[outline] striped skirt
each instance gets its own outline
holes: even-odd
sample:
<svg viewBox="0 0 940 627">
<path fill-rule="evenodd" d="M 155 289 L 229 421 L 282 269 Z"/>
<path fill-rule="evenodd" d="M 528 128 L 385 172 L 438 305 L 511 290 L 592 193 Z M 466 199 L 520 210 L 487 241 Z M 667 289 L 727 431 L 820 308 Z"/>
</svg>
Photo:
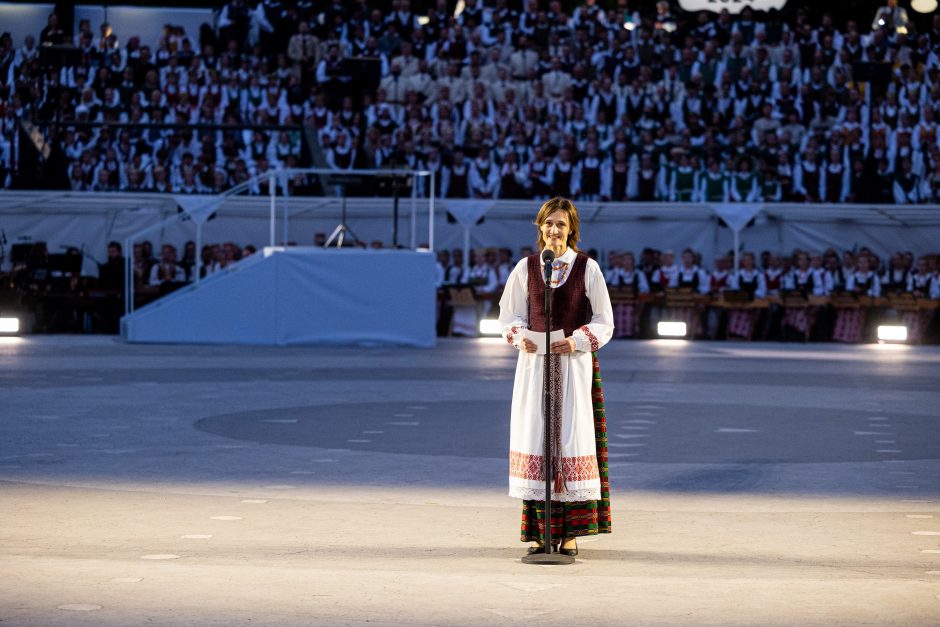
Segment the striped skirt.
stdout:
<svg viewBox="0 0 940 627">
<path fill-rule="evenodd" d="M 865 320 L 866 312 L 859 308 L 837 308 L 837 316 L 835 326 L 833 333 L 833 340 L 848 343 L 856 343 L 861 341 L 863 327 Z"/>
<path fill-rule="evenodd" d="M 611 526 L 606 419 L 599 364 L 596 353 L 592 354 L 593 368 L 592 393 L 596 452 L 601 484 L 601 499 L 575 502 L 564 502 L 552 501 L 551 533 L 553 538 L 577 537 L 611 532 Z M 521 541 L 526 542 L 540 541 L 544 535 L 545 513 L 544 500 L 523 500 L 521 532 Z"/>
<path fill-rule="evenodd" d="M 818 307 L 786 307 L 782 323 L 782 327 L 788 327 L 802 334 L 808 339 L 817 316 Z"/>
<path fill-rule="evenodd" d="M 924 341 L 928 328 L 935 312 L 932 310 L 921 310 L 905 312 L 901 315 L 901 321 L 908 329 L 908 342 L 914 344 Z"/>
<path fill-rule="evenodd" d="M 615 325 L 615 337 L 619 338 L 624 337 L 637 337 L 639 333 L 640 306 L 630 303 L 618 303 L 613 306 Z"/>
<path fill-rule="evenodd" d="M 733 309 L 729 311 L 728 317 L 727 334 L 730 337 L 738 337 L 750 340 L 753 334 L 755 324 L 759 315 L 758 311 L 747 309 Z"/>
</svg>

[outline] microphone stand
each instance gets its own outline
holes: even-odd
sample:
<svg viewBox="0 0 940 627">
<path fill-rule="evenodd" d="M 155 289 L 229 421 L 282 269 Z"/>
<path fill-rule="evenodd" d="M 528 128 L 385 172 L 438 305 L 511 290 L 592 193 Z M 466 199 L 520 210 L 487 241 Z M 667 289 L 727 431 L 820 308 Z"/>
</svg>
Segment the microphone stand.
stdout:
<svg viewBox="0 0 940 627">
<path fill-rule="evenodd" d="M 548 565 L 565 565 L 575 563 L 575 557 L 552 552 L 552 534 L 551 530 L 552 512 L 552 482 L 553 474 L 551 448 L 552 443 L 551 416 L 552 399 L 550 379 L 551 373 L 550 361 L 551 357 L 552 302 L 553 290 L 551 286 L 551 262 L 544 264 L 545 295 L 544 302 L 546 326 L 545 331 L 546 353 L 544 357 L 543 384 L 543 397 L 544 473 L 545 485 L 544 528 L 543 541 L 544 551 L 523 556 L 522 562 L 527 564 Z"/>
</svg>

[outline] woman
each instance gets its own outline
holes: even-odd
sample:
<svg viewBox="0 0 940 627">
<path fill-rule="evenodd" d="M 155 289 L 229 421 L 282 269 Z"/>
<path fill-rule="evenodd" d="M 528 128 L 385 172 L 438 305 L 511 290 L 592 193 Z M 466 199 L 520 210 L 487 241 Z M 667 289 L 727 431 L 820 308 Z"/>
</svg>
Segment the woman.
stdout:
<svg viewBox="0 0 940 627">
<path fill-rule="evenodd" d="M 741 268 L 730 276 L 730 286 L 732 290 L 739 290 L 747 293 L 750 301 L 766 299 L 766 281 L 763 272 L 756 268 L 756 260 L 753 252 L 745 252 L 741 258 Z M 737 337 L 750 340 L 761 313 L 761 309 L 751 308 L 732 308 L 729 312 L 727 331 L 727 337 Z"/>
<path fill-rule="evenodd" d="M 635 258 L 633 252 L 625 252 L 616 256 L 616 260 L 607 278 L 607 284 L 621 288 L 626 288 L 632 298 L 632 302 L 619 302 L 613 306 L 617 330 L 616 337 L 637 337 L 640 332 L 639 323 L 642 316 L 644 306 L 642 302 L 637 302 L 637 297 L 641 294 L 648 294 L 650 290 L 645 274 L 635 267 Z"/>
<path fill-rule="evenodd" d="M 606 426 L 596 351 L 610 340 L 614 326 L 611 305 L 602 273 L 597 263 L 578 251 L 579 223 L 577 209 L 569 199 L 557 197 L 543 203 L 534 221 L 538 229 L 537 250 L 551 249 L 555 253 L 550 282 L 553 292 L 552 329 L 564 329 L 564 338 L 550 345 L 551 380 L 554 389 L 552 455 L 553 487 L 551 531 L 553 538 L 563 539 L 558 550 L 564 554 L 577 555 L 576 536 L 610 533 L 610 518 Z M 512 400 L 510 454 L 510 496 L 523 499 L 521 540 L 535 542 L 529 553 L 543 550 L 544 521 L 543 358 L 525 332 L 545 333 L 544 285 L 540 253 L 521 260 L 512 271 L 500 302 L 500 321 L 504 338 L 519 351 Z"/>
<path fill-rule="evenodd" d="M 836 307 L 837 315 L 833 336 L 833 340 L 848 343 L 856 343 L 861 341 L 865 328 L 868 309 L 857 305 L 849 307 Z M 871 261 L 870 255 L 859 254 L 856 263 L 858 268 L 847 276 L 845 291 L 858 297 L 863 296 L 877 298 L 881 296 L 881 288 L 878 275 L 870 269 Z"/>
<path fill-rule="evenodd" d="M 827 294 L 822 276 L 811 267 L 809 255 L 801 250 L 796 257 L 796 266 L 782 278 L 783 289 L 792 293 L 798 293 L 805 301 L 810 296 L 823 296 Z M 796 338 L 805 342 L 809 339 L 819 311 L 819 306 L 804 303 L 796 305 L 785 305 L 782 326 L 782 332 L 785 338 Z"/>
</svg>

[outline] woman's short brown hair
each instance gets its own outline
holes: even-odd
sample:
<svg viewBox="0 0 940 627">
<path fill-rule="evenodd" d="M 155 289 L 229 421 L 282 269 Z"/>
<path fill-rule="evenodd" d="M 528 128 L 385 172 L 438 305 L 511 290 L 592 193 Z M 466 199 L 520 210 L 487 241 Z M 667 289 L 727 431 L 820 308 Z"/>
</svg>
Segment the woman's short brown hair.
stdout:
<svg viewBox="0 0 940 627">
<path fill-rule="evenodd" d="M 573 202 L 569 199 L 561 197 L 554 197 L 543 204 L 540 208 L 535 219 L 534 223 L 537 227 L 537 251 L 542 251 L 546 246 L 545 242 L 542 236 L 541 227 L 550 216 L 557 211 L 562 211 L 566 213 L 568 218 L 569 232 L 567 240 L 567 246 L 576 252 L 578 251 L 577 244 L 579 241 L 579 218 L 577 209 Z"/>
</svg>

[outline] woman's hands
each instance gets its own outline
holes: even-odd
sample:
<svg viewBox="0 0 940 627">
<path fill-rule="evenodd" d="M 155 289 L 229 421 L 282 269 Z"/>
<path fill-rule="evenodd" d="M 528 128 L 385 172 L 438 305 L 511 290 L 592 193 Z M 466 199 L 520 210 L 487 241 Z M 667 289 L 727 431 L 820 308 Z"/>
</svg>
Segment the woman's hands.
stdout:
<svg viewBox="0 0 940 627">
<path fill-rule="evenodd" d="M 569 337 L 554 343 L 550 347 L 550 352 L 554 354 L 567 354 L 575 351 L 576 345 L 574 338 L 569 336 Z"/>
<path fill-rule="evenodd" d="M 554 343 L 550 347 L 550 352 L 554 354 L 566 354 L 574 352 L 576 349 L 575 341 L 573 337 L 569 337 Z M 528 353 L 536 353 L 537 349 L 537 345 L 527 338 L 523 338 L 520 346 L 522 351 Z"/>
</svg>

